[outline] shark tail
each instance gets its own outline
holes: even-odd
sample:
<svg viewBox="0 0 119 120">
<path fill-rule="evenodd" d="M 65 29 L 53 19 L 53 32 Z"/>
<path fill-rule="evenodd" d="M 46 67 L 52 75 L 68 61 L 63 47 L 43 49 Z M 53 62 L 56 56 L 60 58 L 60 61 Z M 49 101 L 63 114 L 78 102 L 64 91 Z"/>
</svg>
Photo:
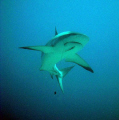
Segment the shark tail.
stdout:
<svg viewBox="0 0 119 120">
<path fill-rule="evenodd" d="M 74 66 L 70 66 L 72 67 L 63 68 L 65 69 L 60 70 L 60 74 L 58 75 L 56 75 L 56 77 L 60 86 L 61 89 L 64 94 L 63 86 L 62 81 L 62 80 L 67 74 Z"/>
<path fill-rule="evenodd" d="M 66 75 L 74 66 L 70 66 L 72 67 L 66 67 L 68 68 L 61 69 L 61 71 L 63 75 L 64 78 Z"/>
</svg>

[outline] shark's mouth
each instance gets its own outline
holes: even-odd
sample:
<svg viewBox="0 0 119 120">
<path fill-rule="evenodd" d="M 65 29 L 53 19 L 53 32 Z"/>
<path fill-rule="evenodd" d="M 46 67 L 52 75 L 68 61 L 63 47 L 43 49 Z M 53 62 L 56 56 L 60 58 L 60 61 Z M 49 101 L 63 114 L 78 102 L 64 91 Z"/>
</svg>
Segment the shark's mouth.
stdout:
<svg viewBox="0 0 119 120">
<path fill-rule="evenodd" d="M 83 45 L 81 43 L 77 42 L 68 42 L 64 43 L 64 46 L 70 43 L 73 43 Z"/>
<path fill-rule="evenodd" d="M 66 50 L 65 49 L 65 53 L 67 51 L 69 51 L 75 48 L 75 46 L 74 46 Z"/>
<path fill-rule="evenodd" d="M 80 45 L 81 47 L 82 45 L 82 44 L 78 42 L 67 42 L 63 44 L 65 45 L 64 46 L 68 49 L 65 49 L 65 52 L 68 51 L 72 50 L 76 47 Z M 70 45 L 69 46 L 69 47 L 66 46 Z"/>
</svg>

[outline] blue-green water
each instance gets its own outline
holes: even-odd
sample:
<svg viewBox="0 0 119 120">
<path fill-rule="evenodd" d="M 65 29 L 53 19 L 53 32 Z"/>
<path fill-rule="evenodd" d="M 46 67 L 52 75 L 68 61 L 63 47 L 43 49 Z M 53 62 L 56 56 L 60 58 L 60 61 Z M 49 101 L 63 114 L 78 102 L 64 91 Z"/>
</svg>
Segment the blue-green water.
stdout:
<svg viewBox="0 0 119 120">
<path fill-rule="evenodd" d="M 1 110 L 0 119 L 11 120 L 9 119 L 16 120 L 119 120 L 119 1 L 117 0 L 56 0 L 41 0 L 1 0 L 0 3 L 0 93 L 1 98 L 0 102 Z M 63 80 L 64 94 L 61 91 L 56 78 L 52 79 L 47 71 L 39 71 L 41 63 L 40 57 L 42 52 L 34 51 L 24 50 L 17 48 L 22 46 L 45 45 L 54 35 L 54 29 L 56 25 L 58 32 L 71 31 L 82 33 L 87 35 L 90 39 L 89 43 L 78 53 L 80 56 L 88 62 L 94 71 L 94 73 L 90 73 L 77 65 L 73 68 Z M 58 67 L 62 68 L 73 65 L 73 63 L 66 63 L 63 61 L 58 63 Z M 56 94 L 53 93 L 56 91 Z"/>
</svg>

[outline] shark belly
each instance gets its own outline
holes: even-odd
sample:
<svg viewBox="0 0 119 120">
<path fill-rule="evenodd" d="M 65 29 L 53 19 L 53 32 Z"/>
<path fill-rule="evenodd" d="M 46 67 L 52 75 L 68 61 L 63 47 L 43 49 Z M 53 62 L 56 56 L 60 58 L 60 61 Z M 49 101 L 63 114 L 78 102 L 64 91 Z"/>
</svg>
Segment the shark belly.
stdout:
<svg viewBox="0 0 119 120">
<path fill-rule="evenodd" d="M 62 53 L 61 52 L 57 52 L 55 53 L 54 51 L 53 53 L 45 54 L 43 55 L 42 60 L 42 61 L 41 65 L 40 70 L 48 71 L 49 72 L 54 71 L 54 67 L 56 63 L 57 63 L 63 59 L 62 57 Z"/>
</svg>

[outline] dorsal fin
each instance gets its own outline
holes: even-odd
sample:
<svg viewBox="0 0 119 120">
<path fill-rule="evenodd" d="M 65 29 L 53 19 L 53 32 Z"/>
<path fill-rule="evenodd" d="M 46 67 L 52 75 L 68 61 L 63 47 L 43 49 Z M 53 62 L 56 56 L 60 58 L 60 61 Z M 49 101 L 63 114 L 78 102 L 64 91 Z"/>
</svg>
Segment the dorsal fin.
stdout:
<svg viewBox="0 0 119 120">
<path fill-rule="evenodd" d="M 59 34 L 58 33 L 56 27 L 55 28 L 55 35 Z"/>
</svg>

